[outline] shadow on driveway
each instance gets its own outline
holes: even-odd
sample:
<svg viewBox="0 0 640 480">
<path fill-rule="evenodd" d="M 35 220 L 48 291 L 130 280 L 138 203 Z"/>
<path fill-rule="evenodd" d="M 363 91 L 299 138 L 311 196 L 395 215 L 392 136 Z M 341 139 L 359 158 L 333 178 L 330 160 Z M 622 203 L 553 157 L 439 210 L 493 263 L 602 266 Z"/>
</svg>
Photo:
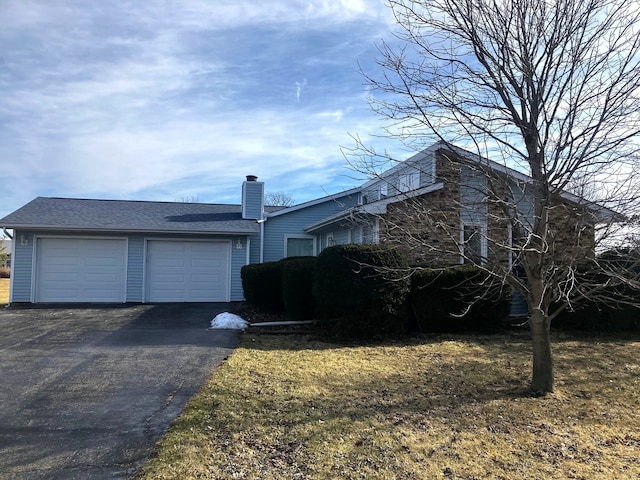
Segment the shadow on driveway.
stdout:
<svg viewBox="0 0 640 480">
<path fill-rule="evenodd" d="M 140 466 L 190 398 L 239 343 L 240 333 L 228 330 L 208 330 L 209 322 L 216 314 L 234 309 L 230 304 L 163 304 L 159 305 L 24 307 L 16 307 L 0 310 L 0 432 L 0 478 L 25 479 L 100 479 L 127 478 Z"/>
</svg>

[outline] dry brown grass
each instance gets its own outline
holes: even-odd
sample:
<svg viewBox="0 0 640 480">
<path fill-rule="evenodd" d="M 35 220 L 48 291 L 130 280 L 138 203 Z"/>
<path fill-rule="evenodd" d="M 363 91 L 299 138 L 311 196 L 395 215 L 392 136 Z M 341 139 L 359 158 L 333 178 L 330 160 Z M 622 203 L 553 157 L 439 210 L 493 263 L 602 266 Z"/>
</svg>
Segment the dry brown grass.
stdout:
<svg viewBox="0 0 640 480">
<path fill-rule="evenodd" d="M 640 479 L 640 338 L 576 338 L 564 335 L 554 339 L 558 393 L 542 398 L 530 398 L 524 389 L 530 374 L 530 348 L 526 334 L 488 337 L 447 336 L 400 344 L 373 346 L 338 346 L 317 341 L 303 335 L 285 336 L 245 334 L 243 343 L 194 398 L 158 446 L 156 455 L 144 466 L 141 479 L 334 479 L 338 478 L 409 479 L 556 479 Z"/>
<path fill-rule="evenodd" d="M 0 305 L 8 304 L 9 300 L 9 296 L 10 280 L 9 278 L 0 278 Z"/>
</svg>

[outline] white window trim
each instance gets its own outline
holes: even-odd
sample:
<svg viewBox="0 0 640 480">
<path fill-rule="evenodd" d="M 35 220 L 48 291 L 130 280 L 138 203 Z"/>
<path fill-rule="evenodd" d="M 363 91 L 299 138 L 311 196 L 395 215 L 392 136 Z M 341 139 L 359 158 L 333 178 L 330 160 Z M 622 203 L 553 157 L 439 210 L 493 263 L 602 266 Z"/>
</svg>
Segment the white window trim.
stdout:
<svg viewBox="0 0 640 480">
<path fill-rule="evenodd" d="M 283 258 L 288 258 L 288 253 L 287 248 L 289 239 L 311 239 L 313 242 L 312 253 L 313 257 L 317 255 L 317 241 L 316 236 L 311 235 L 299 234 L 286 234 L 284 237 L 284 245 Z"/>
<path fill-rule="evenodd" d="M 412 191 L 418 189 L 420 186 L 420 170 L 415 172 L 405 173 L 400 174 L 398 178 L 398 190 L 400 193 L 404 193 Z"/>
<path fill-rule="evenodd" d="M 375 218 L 374 223 L 372 227 L 372 243 L 376 245 L 380 244 L 380 220 L 379 218 Z"/>
<path fill-rule="evenodd" d="M 334 235 L 333 232 L 328 232 L 326 235 L 326 239 L 325 248 L 328 247 L 335 245 Z"/>
<path fill-rule="evenodd" d="M 508 266 L 510 271 L 512 270 L 513 266 L 513 229 L 511 224 L 510 222 L 507 226 L 508 234 Z"/>
</svg>

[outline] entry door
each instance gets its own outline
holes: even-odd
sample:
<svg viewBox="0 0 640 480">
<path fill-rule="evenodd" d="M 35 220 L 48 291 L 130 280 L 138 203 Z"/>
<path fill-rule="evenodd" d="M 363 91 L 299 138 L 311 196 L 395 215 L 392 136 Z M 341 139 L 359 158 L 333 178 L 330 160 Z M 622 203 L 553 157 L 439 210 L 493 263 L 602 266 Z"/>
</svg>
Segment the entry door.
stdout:
<svg viewBox="0 0 640 480">
<path fill-rule="evenodd" d="M 147 245 L 146 302 L 225 302 L 230 300 L 230 242 L 220 241 L 180 241 L 148 240 Z"/>
</svg>

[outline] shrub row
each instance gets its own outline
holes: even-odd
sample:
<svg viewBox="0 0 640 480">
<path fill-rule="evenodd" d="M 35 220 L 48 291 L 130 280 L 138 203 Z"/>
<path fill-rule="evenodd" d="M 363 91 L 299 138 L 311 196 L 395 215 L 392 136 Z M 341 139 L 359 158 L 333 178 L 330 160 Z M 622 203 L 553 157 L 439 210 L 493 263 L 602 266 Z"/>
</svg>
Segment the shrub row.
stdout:
<svg viewBox="0 0 640 480">
<path fill-rule="evenodd" d="M 330 334 L 341 337 L 364 338 L 399 335 L 409 331 L 432 332 L 457 332 L 470 330 L 487 332 L 498 330 L 509 312 L 509 296 L 498 287 L 486 294 L 485 277 L 475 266 L 434 271 L 424 270 L 410 276 L 405 257 L 396 249 L 374 245 L 339 245 L 325 249 L 318 257 L 299 257 L 261 264 L 248 265 L 242 268 L 242 280 L 247 302 L 264 311 L 274 313 L 286 312 L 288 318 L 295 320 L 318 318 Z M 483 291 L 483 300 L 475 298 Z M 459 317 L 456 313 L 466 313 Z"/>
<path fill-rule="evenodd" d="M 296 257 L 268 263 L 248 265 L 242 268 L 242 281 L 247 302 L 266 312 L 285 313 L 292 320 L 320 319 L 332 335 L 346 337 L 393 336 L 407 332 L 440 332 L 455 333 L 471 331 L 492 332 L 501 330 L 510 310 L 511 296 L 508 288 L 487 282 L 486 274 L 476 267 L 463 266 L 434 270 L 425 269 L 412 273 L 409 280 L 406 260 L 397 250 L 373 245 L 340 245 L 325 249 L 318 257 Z M 617 309 L 588 302 L 574 312 L 565 311 L 553 320 L 553 328 L 594 331 L 640 331 L 640 309 L 628 306 Z M 619 298 L 640 298 L 640 291 L 611 291 Z"/>
<path fill-rule="evenodd" d="M 6 268 L 0 267 L 0 278 L 10 278 L 10 268 Z"/>
</svg>

